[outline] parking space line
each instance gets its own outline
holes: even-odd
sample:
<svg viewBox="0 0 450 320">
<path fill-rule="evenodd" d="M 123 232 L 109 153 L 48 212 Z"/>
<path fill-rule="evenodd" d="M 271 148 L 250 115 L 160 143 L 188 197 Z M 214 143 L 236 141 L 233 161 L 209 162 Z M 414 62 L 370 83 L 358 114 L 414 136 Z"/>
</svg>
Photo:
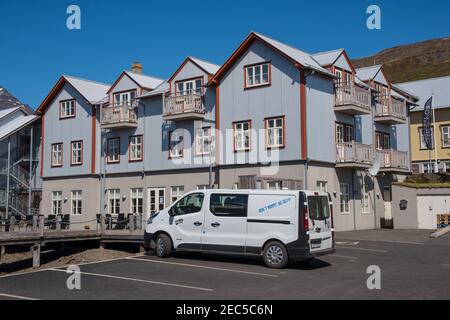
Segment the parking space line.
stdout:
<svg viewBox="0 0 450 320">
<path fill-rule="evenodd" d="M 6 294 L 4 293 L 0 293 L 0 297 L 1 296 L 8 298 L 11 298 L 21 300 L 31 300 L 29 301 L 40 300 L 38 299 L 27 297 L 15 295 Z"/>
<path fill-rule="evenodd" d="M 162 282 L 149 280 L 138 279 L 118 276 L 95 273 L 85 272 L 81 271 L 83 272 L 76 273 L 83 275 L 87 275 L 106 278 L 122 280 L 129 281 L 145 283 L 158 285 L 175 287 L 195 290 L 204 291 L 209 291 L 209 292 L 213 291 L 213 289 L 198 287 L 183 285 L 179 284 Z M 63 272 L 66 273 L 66 270 L 56 269 L 49 269 L 49 271 Z"/>
<path fill-rule="evenodd" d="M 366 242 L 373 242 L 390 243 L 399 244 L 418 245 L 422 246 L 426 244 L 422 242 L 405 241 L 387 240 L 373 240 L 365 239 L 361 239 L 357 241 L 359 242 L 353 242 L 356 244 L 360 244 L 361 241 Z M 337 242 L 337 244 L 342 244 L 353 243 L 349 241 L 348 241 L 346 242 Z"/>
<path fill-rule="evenodd" d="M 344 259 L 357 260 L 360 258 L 356 257 L 348 256 L 333 254 L 327 255 L 330 257 L 342 258 Z"/>
<path fill-rule="evenodd" d="M 354 250 L 363 251 L 373 252 L 382 253 L 387 253 L 390 251 L 384 250 L 373 249 L 363 248 L 350 247 L 342 246 L 336 246 L 337 248 L 342 249 Z"/>
<path fill-rule="evenodd" d="M 277 278 L 279 276 L 278 275 L 262 273 L 246 271 L 239 270 L 233 269 L 222 268 L 206 266 L 191 264 L 173 262 L 165 261 L 161 261 L 149 259 L 144 259 L 134 258 L 130 257 L 132 258 L 127 258 L 127 260 L 139 261 L 153 263 L 165 264 L 182 266 L 187 267 L 198 268 L 214 270 L 221 271 L 238 273 L 255 275 L 260 276 Z"/>
</svg>

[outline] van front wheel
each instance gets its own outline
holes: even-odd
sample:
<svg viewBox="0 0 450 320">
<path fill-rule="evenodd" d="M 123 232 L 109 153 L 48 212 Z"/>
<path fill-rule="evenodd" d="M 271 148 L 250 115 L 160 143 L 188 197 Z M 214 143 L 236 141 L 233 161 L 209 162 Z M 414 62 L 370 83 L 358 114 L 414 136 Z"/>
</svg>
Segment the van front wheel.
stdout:
<svg viewBox="0 0 450 320">
<path fill-rule="evenodd" d="M 288 261 L 288 254 L 286 249 L 284 245 L 277 241 L 272 241 L 267 244 L 264 248 L 263 253 L 263 258 L 265 265 L 271 268 L 280 269 L 284 268 Z"/>
<path fill-rule="evenodd" d="M 156 240 L 156 248 L 155 246 L 157 256 L 161 258 L 166 258 L 170 256 L 172 249 L 172 242 L 170 238 L 170 237 L 165 234 L 159 234 Z"/>
</svg>

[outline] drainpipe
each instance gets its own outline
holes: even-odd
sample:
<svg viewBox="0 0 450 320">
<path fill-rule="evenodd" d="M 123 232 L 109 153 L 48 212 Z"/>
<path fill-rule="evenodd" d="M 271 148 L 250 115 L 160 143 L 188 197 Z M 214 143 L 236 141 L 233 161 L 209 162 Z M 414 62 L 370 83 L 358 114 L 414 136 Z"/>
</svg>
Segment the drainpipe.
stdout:
<svg viewBox="0 0 450 320">
<path fill-rule="evenodd" d="M 353 200 L 353 209 L 352 207 L 353 214 L 354 230 L 357 230 L 356 215 L 356 209 L 355 190 L 355 170 L 353 169 L 351 169 L 351 193 Z"/>
<path fill-rule="evenodd" d="M 6 207 L 5 218 L 8 219 L 9 217 L 9 198 L 10 180 L 10 166 L 11 156 L 11 152 L 10 147 L 11 149 L 11 144 L 10 137 L 8 137 L 8 152 L 7 171 L 7 179 L 6 198 Z"/>
<path fill-rule="evenodd" d="M 30 153 L 29 158 L 30 156 L 29 163 L 29 181 L 28 200 L 28 216 L 32 215 L 31 214 L 31 207 L 32 187 L 32 179 L 33 155 L 33 138 L 34 140 L 33 133 L 34 125 L 31 126 L 30 137 Z"/>
<path fill-rule="evenodd" d="M 308 190 L 308 172 L 310 160 L 311 159 L 307 158 L 304 165 L 304 184 L 305 190 Z"/>
</svg>

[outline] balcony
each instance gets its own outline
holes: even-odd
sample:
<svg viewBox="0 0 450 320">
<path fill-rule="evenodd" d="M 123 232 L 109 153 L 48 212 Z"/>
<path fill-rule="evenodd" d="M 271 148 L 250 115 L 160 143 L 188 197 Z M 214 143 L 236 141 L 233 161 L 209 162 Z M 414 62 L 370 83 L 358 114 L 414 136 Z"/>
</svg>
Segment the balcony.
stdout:
<svg viewBox="0 0 450 320">
<path fill-rule="evenodd" d="M 407 173 L 410 171 L 409 166 L 409 162 L 408 153 L 395 150 L 377 150 L 377 155 L 381 162 L 381 166 L 380 172 L 392 172 Z"/>
<path fill-rule="evenodd" d="M 366 169 L 371 168 L 373 163 L 373 151 L 372 146 L 353 142 L 347 143 L 337 143 L 337 149 L 336 168 L 343 168 Z"/>
<path fill-rule="evenodd" d="M 365 89 L 354 84 L 341 84 L 336 87 L 335 100 L 335 104 L 334 111 L 340 112 L 351 115 L 368 115 L 372 113 L 371 98 L 369 90 Z"/>
<path fill-rule="evenodd" d="M 389 95 L 378 97 L 376 107 L 375 116 L 374 120 L 379 123 L 390 125 L 401 124 L 406 124 L 407 122 L 406 102 L 396 99 Z"/>
<path fill-rule="evenodd" d="M 137 115 L 135 109 L 137 104 L 134 100 L 133 102 L 119 103 L 121 104 L 116 103 L 107 105 L 102 107 L 101 112 L 101 129 L 122 129 L 135 128 L 138 126 L 138 122 Z"/>
<path fill-rule="evenodd" d="M 164 101 L 163 120 L 176 121 L 199 120 L 204 119 L 205 113 L 205 109 L 203 103 L 202 95 L 195 93 L 183 93 L 179 94 L 171 95 L 165 97 Z"/>
</svg>

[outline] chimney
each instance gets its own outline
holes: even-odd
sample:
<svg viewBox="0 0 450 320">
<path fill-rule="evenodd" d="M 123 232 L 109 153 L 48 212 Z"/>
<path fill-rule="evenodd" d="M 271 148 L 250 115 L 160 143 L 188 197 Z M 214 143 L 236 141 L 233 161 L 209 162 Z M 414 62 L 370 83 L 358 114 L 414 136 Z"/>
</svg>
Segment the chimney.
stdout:
<svg viewBox="0 0 450 320">
<path fill-rule="evenodd" d="M 131 71 L 134 73 L 138 74 L 142 74 L 142 64 L 139 62 L 134 62 L 131 67 Z"/>
</svg>

